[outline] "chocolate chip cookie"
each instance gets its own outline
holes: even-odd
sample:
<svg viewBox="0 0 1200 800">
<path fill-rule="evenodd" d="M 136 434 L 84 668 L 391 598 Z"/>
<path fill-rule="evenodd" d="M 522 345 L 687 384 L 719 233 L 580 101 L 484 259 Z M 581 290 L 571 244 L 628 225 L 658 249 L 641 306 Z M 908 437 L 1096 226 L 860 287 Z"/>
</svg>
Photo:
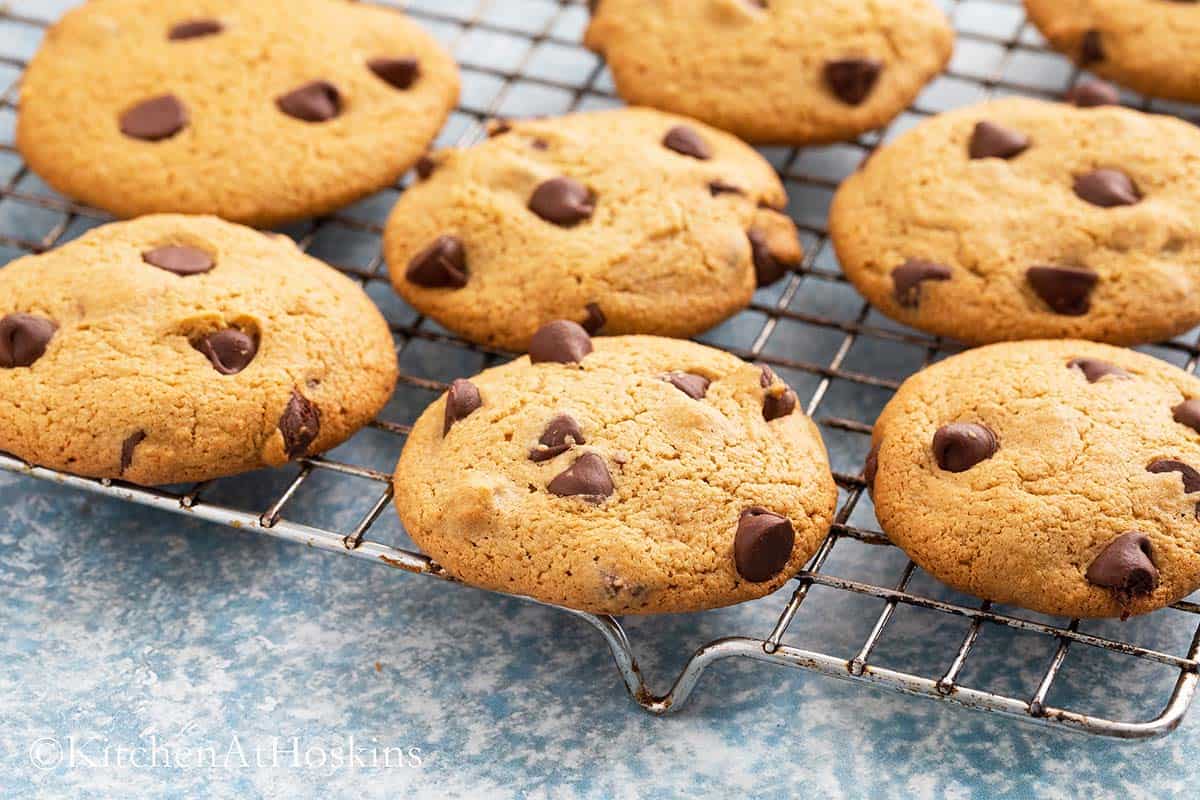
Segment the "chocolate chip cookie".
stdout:
<svg viewBox="0 0 1200 800">
<path fill-rule="evenodd" d="M 878 519 L 890 538 L 931 574 L 960 591 L 1045 613 L 1075 617 L 1128 616 L 1162 608 L 1200 587 L 1200 380 L 1168 364 L 1129 350 L 1075 340 L 1001 343 L 958 354 L 908 379 L 875 424 L 873 494 Z"/>
<path fill-rule="evenodd" d="M 389 398 L 398 372 L 389 328 L 360 287 L 345 276 L 300 252 L 290 241 L 209 217 L 158 215 L 101 227 L 49 253 L 21 258 L 0 270 L 0 448 L 34 464 L 82 475 L 151 485 L 204 480 L 286 462 L 335 447 L 369 421 Z"/>
<path fill-rule="evenodd" d="M 385 230 L 385 253 L 396 290 L 417 309 L 473 341 L 523 351 L 539 325 L 564 317 L 606 334 L 643 333 L 687 337 L 705 330 L 747 306 L 756 287 L 775 281 L 802 258 L 794 223 L 781 211 L 787 202 L 783 187 L 770 165 L 756 152 L 729 135 L 690 120 L 646 109 L 621 109 L 494 126 L 492 138 L 472 148 L 436 152 L 423 165 L 424 180 L 409 188 L 398 201 Z"/>
<path fill-rule="evenodd" d="M 1077 107 L 1014 97 L 935 116 L 883 148 L 839 189 L 832 207 L 829 230 L 846 275 L 875 306 L 893 318 L 926 331 L 974 344 L 1013 339 L 1075 337 L 1126 345 L 1169 338 L 1200 323 L 1200 161 L 1200 130 L 1185 121 L 1113 106 Z"/>
<path fill-rule="evenodd" d="M 395 477 L 396 502 L 403 524 L 420 547 L 457 577 L 471 584 L 596 613 L 635 614 L 691 611 L 762 597 L 783 585 L 815 551 L 830 526 L 837 494 L 818 432 L 799 407 L 795 393 L 766 368 L 750 365 L 728 354 L 685 341 L 642 336 L 592 338 L 574 321 L 555 321 L 534 335 L 528 356 L 457 382 L 418 419 L 402 454 Z"/>
<path fill-rule="evenodd" d="M 458 98 L 456 64 L 436 41 L 399 13 L 370 5 L 328 0 L 95 0 L 65 14 L 50 30 L 22 80 L 16 143 L 30 166 L 55 189 L 123 217 L 158 212 L 208 213 L 259 226 L 328 212 L 392 183 L 422 155 Z"/>
<path fill-rule="evenodd" d="M 1189 102 L 1200 102 L 1200 8 L 1194 0 L 1024 0 L 1028 16 L 1054 48 L 1074 59 L 1080 66 L 1144 94 Z"/>
<path fill-rule="evenodd" d="M 584 43 L 605 56 L 620 95 L 628 102 L 688 115 L 732 132 L 751 142 L 797 144 L 846 140 L 887 123 L 911 103 L 928 81 L 943 69 L 952 53 L 954 36 L 947 19 L 932 0 L 768 0 L 601 0 L 596 6 Z"/>
</svg>

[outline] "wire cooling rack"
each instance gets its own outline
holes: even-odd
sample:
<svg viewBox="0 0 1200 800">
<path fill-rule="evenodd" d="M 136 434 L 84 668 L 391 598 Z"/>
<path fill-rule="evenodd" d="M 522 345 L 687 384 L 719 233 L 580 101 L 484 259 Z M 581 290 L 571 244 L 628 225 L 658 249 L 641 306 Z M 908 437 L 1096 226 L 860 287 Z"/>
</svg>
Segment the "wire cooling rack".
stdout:
<svg viewBox="0 0 1200 800">
<path fill-rule="evenodd" d="M 702 339 L 746 358 L 768 362 L 800 392 L 829 445 L 841 496 L 834 529 L 763 631 L 713 639 L 690 656 L 666 693 L 657 694 L 643 676 L 623 626 L 614 618 L 573 612 L 603 635 L 631 697 L 647 711 L 660 714 L 681 708 L 710 664 L 734 657 L 790 666 L 1065 729 L 1129 739 L 1159 736 L 1176 728 L 1194 697 L 1200 648 L 1200 605 L 1186 600 L 1152 616 L 1150 626 L 1047 618 L 954 594 L 928 580 L 878 532 L 860 473 L 875 415 L 905 376 L 955 350 L 953 345 L 896 325 L 875 313 L 845 282 L 828 246 L 825 223 L 829 200 L 838 183 L 878 145 L 927 115 L 1006 93 L 1059 97 L 1079 76 L 1066 60 L 1048 51 L 1015 0 L 943 0 L 960 36 L 952 66 L 889 128 L 846 144 L 807 150 L 768 147 L 763 151 L 783 176 L 808 250 L 805 262 L 787 281 L 758 293 L 751 308 Z M 455 51 L 464 69 L 464 95 L 439 144 L 466 144 L 483 137 L 485 121 L 493 117 L 551 114 L 618 104 L 601 61 L 578 45 L 588 15 L 584 3 L 567 0 L 416 0 L 398 3 Z M 377 524 L 392 502 L 389 466 L 339 454 L 363 451 L 347 446 L 275 474 L 270 495 L 228 502 L 219 481 L 160 490 L 64 475 L 0 454 L 1 469 L 306 545 L 410 572 L 450 580 L 437 564 L 411 547 L 384 542 Z M 454 378 L 500 362 L 512 355 L 465 343 L 393 297 L 379 250 L 383 218 L 404 183 L 342 212 L 286 231 L 304 248 L 361 281 L 390 319 L 402 368 L 395 407 L 409 421 Z M 21 72 L 50 20 L 77 0 L 12 0 L 0 7 L 0 115 L 0 255 L 4 260 L 49 249 L 102 222 L 107 215 L 56 196 L 27 170 L 11 143 Z M 321 474 L 353 481 L 366 511 L 350 524 L 312 524 L 288 517 L 298 496 Z M 1012 635 L 1041 639 L 1047 654 L 1030 688 L 1005 680 L 974 686 L 969 669 Z M 843 615 L 846 631 L 866 631 L 847 651 L 822 642 L 803 648 L 788 640 L 804 625 L 792 623 L 819 592 L 831 593 L 821 613 Z M 934 665 L 890 667 L 880 653 L 889 629 L 918 639 L 950 622 L 958 624 Z M 841 550 L 866 545 L 873 564 L 900 566 L 893 576 L 845 577 L 838 556 Z M 1104 714 L 1101 697 L 1134 677 L 1141 687 L 1129 721 Z M 1196 338 L 1189 336 L 1148 350 L 1193 372 L 1200 358 Z M 382 418 L 358 436 L 385 436 L 396 453 L 411 425 Z M 1071 709 L 1052 701 L 1052 689 L 1066 679 L 1085 688 L 1069 692 Z M 1189 109 L 1127 96 L 1125 102 L 1149 110 L 1188 114 Z M 1148 665 L 1167 671 L 1157 683 L 1143 684 L 1141 668 Z M 1081 650 L 1104 656 L 1077 666 L 1078 679 L 1068 665 Z M 913 610 L 927 615 L 914 627 L 896 621 Z M 1135 643 L 1133 634 L 1148 633 L 1169 643 Z"/>
</svg>

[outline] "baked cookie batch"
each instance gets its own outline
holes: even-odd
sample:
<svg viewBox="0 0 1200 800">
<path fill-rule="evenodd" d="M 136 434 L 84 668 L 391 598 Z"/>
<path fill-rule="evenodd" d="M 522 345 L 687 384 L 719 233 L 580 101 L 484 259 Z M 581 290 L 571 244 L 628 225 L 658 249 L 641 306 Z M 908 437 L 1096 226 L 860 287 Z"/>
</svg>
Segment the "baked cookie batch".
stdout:
<svg viewBox="0 0 1200 800">
<path fill-rule="evenodd" d="M 384 251 L 394 289 L 416 310 L 472 342 L 525 355 L 452 385 L 414 424 L 395 471 L 395 505 L 410 536 L 452 575 L 471 584 L 599 614 L 646 614 L 703 610 L 761 597 L 783 587 L 814 554 L 831 527 L 838 494 L 820 435 L 794 391 L 768 368 L 686 340 L 747 308 L 755 291 L 796 269 L 804 256 L 779 175 L 747 142 L 799 145 L 847 140 L 892 121 L 949 62 L 954 32 L 932 0 L 683 0 L 594 2 L 585 44 L 604 56 L 627 108 L 491 125 L 487 140 L 466 149 L 429 150 L 460 93 L 456 63 L 432 37 L 394 10 L 343 0 L 92 0 L 52 26 L 22 81 L 16 143 L 30 167 L 60 192 L 126 219 L 0 269 L 0 449 L 40 467 L 145 485 L 204 481 L 316 455 L 344 442 L 385 407 L 398 375 L 391 330 L 359 284 L 261 227 L 330 212 L 417 173 L 385 225 Z M 878 420 L 864 474 L 882 529 L 922 567 L 958 591 L 1054 615 L 1127 617 L 1164 607 L 1200 588 L 1200 380 L 1162 361 L 1119 347 L 1166 339 L 1200 325 L 1200 131 L 1185 121 L 1122 108 L 1112 86 L 1084 81 L 1062 102 L 1002 98 L 930 118 L 885 145 L 836 191 L 829 233 L 846 276 L 876 308 L 906 325 L 978 346 L 907 379 Z M 1159 0 L 1144 14 L 1117 0 L 1026 1 L 1030 18 L 1053 45 L 1093 72 L 1149 94 L 1200 102 L 1200 73 L 1186 46 L 1200 35 L 1200 6 Z"/>
</svg>

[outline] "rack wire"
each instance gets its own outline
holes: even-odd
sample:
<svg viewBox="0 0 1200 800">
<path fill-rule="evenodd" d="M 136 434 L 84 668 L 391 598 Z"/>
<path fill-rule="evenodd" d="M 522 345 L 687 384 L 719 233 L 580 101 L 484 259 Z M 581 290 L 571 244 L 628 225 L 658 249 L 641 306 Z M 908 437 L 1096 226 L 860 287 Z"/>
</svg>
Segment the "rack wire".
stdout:
<svg viewBox="0 0 1200 800">
<path fill-rule="evenodd" d="M 880 405 L 906 375 L 957 349 L 953 344 L 891 324 L 849 289 L 829 250 L 824 211 L 835 187 L 880 143 L 927 115 L 995 95 L 1013 93 L 1056 98 L 1078 79 L 1078 71 L 1048 49 L 1026 21 L 1018 0 L 942 0 L 960 35 L 951 67 L 892 126 L 851 143 L 810 150 L 767 148 L 793 198 L 790 208 L 806 240 L 807 260 L 781 286 L 759 292 L 751 308 L 726 326 L 725 348 L 741 357 L 769 363 L 808 397 L 806 408 L 828 438 L 840 436 L 848 467 L 834 472 L 842 493 L 832 532 L 802 573 L 768 631 L 713 639 L 690 656 L 666 693 L 656 693 L 643 675 L 623 625 L 614 618 L 564 610 L 590 623 L 604 637 L 630 696 L 647 711 L 661 715 L 684 706 L 707 668 L 723 659 L 742 658 L 793 667 L 1068 730 L 1128 739 L 1162 736 L 1178 727 L 1195 694 L 1200 663 L 1200 605 L 1186 599 L 1173 605 L 1171 625 L 1190 633 L 1175 647 L 1138 645 L 1121 637 L 1087 632 L 1080 620 L 1061 621 L 956 596 L 943 600 L 917 588 L 919 569 L 907 559 L 894 582 L 861 580 L 837 575 L 834 550 L 852 541 L 892 551 L 888 538 L 876 529 L 861 475 L 871 424 L 826 410 L 832 392 L 876 392 Z M 404 9 L 435 32 L 463 61 L 466 92 L 440 143 L 465 144 L 482 138 L 487 119 L 511 114 L 513 97 L 523 90 L 539 114 L 618 104 L 601 62 L 578 45 L 588 15 L 583 0 L 375 0 Z M 296 474 L 271 498 L 238 505 L 218 499 L 220 481 L 157 490 L 66 475 L 0 454 L 1 469 L 298 543 L 420 575 L 454 580 L 426 556 L 371 536 L 393 498 L 389 473 L 329 455 L 303 459 Z M 0 152 L 0 219 L 37 220 L 44 233 L 0 229 L 0 245 L 11 256 L 45 251 L 109 217 L 39 187 L 7 137 Z M 1134 720 L 1115 720 L 1089 707 L 1066 709 L 1049 701 L 1070 655 L 1083 647 L 1106 654 L 1097 682 L 1116 680 L 1135 664 L 1164 667 L 1174 679 L 1165 697 L 1149 697 L 1150 711 Z M 351 209 L 288 231 L 304 249 L 324 257 L 379 296 L 391 293 L 378 243 L 383 226 Z M 1000 629 L 1041 638 L 1054 648 L 1032 692 L 974 686 L 964 678 L 987 633 Z M 881 643 L 901 610 L 918 609 L 966 626 L 938 669 L 897 669 L 877 662 Z M 392 325 L 402 366 L 398 392 L 415 392 L 428 402 L 446 387 L 420 358 L 405 360 L 405 354 L 420 343 L 472 354 L 480 366 L 490 366 L 512 355 L 464 342 L 408 308 Z M 16 113 L 20 78 L 31 48 L 8 44 L 35 38 L 71 0 L 42 3 L 14 1 L 0 7 L 0 79 L 9 82 L 0 97 L 0 132 Z M 835 593 L 835 604 L 870 629 L 849 658 L 785 641 L 805 602 L 816 589 Z M 289 519 L 289 505 L 316 474 L 333 473 L 355 481 L 369 505 L 360 519 L 343 529 Z M 320 239 L 333 226 L 369 242 L 370 255 L 352 264 L 326 253 Z M 1200 359 L 1200 345 L 1192 336 L 1155 346 L 1153 352 L 1194 372 Z M 863 350 L 881 349 L 907 354 L 892 364 L 859 367 Z M 406 437 L 411 426 L 379 418 L 369 428 L 390 437 Z M 1187 109 L 1127 96 L 1124 101 L 1147 110 L 1187 113 Z M 853 598 L 870 599 L 882 608 L 868 614 Z M 816 348 L 795 344 L 825 342 L 827 358 L 809 354 Z M 830 295 L 853 299 L 830 312 Z M 381 196 L 387 203 L 404 184 Z"/>
</svg>

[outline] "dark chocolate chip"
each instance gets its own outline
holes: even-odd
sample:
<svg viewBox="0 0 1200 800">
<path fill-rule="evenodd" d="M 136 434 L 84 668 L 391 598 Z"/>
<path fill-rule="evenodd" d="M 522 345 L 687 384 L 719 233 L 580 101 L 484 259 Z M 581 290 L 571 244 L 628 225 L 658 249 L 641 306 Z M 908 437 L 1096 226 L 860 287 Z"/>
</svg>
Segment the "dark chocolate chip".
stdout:
<svg viewBox="0 0 1200 800">
<path fill-rule="evenodd" d="M 1167 459 L 1159 459 L 1150 463 L 1145 469 L 1149 472 L 1158 474 L 1162 473 L 1177 472 L 1181 474 L 1185 495 L 1200 491 L 1200 472 L 1184 462 Z"/>
<path fill-rule="evenodd" d="M 792 414 L 798 406 L 798 398 L 793 390 L 785 386 L 780 392 L 769 387 L 765 394 L 763 404 L 763 415 L 765 420 L 769 422 Z"/>
<path fill-rule="evenodd" d="M 529 352 L 531 363 L 535 364 L 547 362 L 554 363 L 579 363 L 593 350 L 591 339 L 586 330 L 580 324 L 567 320 L 560 320 L 548 323 L 537 330 L 530 341 Z"/>
<path fill-rule="evenodd" d="M 607 322 L 607 318 L 597 303 L 592 302 L 585 305 L 586 317 L 582 323 L 582 326 L 589 335 L 595 335 L 601 331 Z"/>
<path fill-rule="evenodd" d="M 595 210 L 595 196 L 584 184 L 568 177 L 558 177 L 541 183 L 532 194 L 528 207 L 532 212 L 547 222 L 564 227 L 573 226 L 591 217 Z"/>
<path fill-rule="evenodd" d="M 43 356 L 58 327 L 56 323 L 44 317 L 23 313 L 13 313 L 0 318 L 0 368 L 13 368 L 30 366 Z"/>
<path fill-rule="evenodd" d="M 755 365 L 760 368 L 760 385 L 765 389 L 770 387 L 776 379 L 776 377 L 769 365 L 760 363 Z"/>
<path fill-rule="evenodd" d="M 707 160 L 711 158 L 711 148 L 694 128 L 684 125 L 679 125 L 670 129 L 664 137 L 662 144 L 669 149 L 680 154 L 701 160 Z"/>
<path fill-rule="evenodd" d="M 876 84 L 883 68 L 883 62 L 874 59 L 862 58 L 847 58 L 827 62 L 823 70 L 824 80 L 834 95 L 847 104 L 856 106 L 865 101 Z"/>
<path fill-rule="evenodd" d="M 1100 277 L 1092 270 L 1085 268 L 1046 266 L 1033 266 L 1026 271 L 1027 279 L 1034 292 L 1056 313 L 1069 316 L 1084 316 L 1090 309 L 1090 295 Z"/>
<path fill-rule="evenodd" d="M 1152 560 L 1153 552 L 1149 537 L 1139 531 L 1129 531 L 1112 540 L 1089 565 L 1086 572 L 1086 579 L 1094 585 L 1115 590 L 1126 595 L 1146 595 L 1153 592 L 1159 581 L 1159 573 Z"/>
<path fill-rule="evenodd" d="M 145 141 L 160 141 L 174 136 L 186 126 L 189 118 L 187 109 L 177 97 L 171 94 L 166 94 L 142 102 L 126 110 L 120 117 L 119 124 L 121 132 L 126 136 Z"/>
<path fill-rule="evenodd" d="M 603 458 L 593 453 L 589 453 L 581 456 L 566 470 L 550 481 L 546 489 L 553 494 L 562 497 L 579 497 L 591 503 L 599 503 L 613 494 L 615 488 L 609 471 Z"/>
<path fill-rule="evenodd" d="M 751 229 L 746 233 L 751 246 L 757 286 L 762 287 L 772 284 L 787 274 L 788 270 L 795 265 L 783 262 L 771 250 L 768 244 L 766 235 L 758 229 Z"/>
<path fill-rule="evenodd" d="M 550 145 L 545 139 L 537 138 L 532 140 L 531 145 L 534 149 L 541 151 L 545 151 L 549 149 Z"/>
<path fill-rule="evenodd" d="M 276 105 L 280 111 L 294 118 L 311 123 L 327 121 L 336 117 L 341 113 L 342 105 L 341 93 L 332 83 L 322 80 L 314 80 L 298 87 L 276 98 Z"/>
<path fill-rule="evenodd" d="M 402 58 L 375 58 L 367 61 L 368 68 L 378 77 L 393 87 L 402 90 L 409 89 L 419 77 L 421 72 L 419 63 L 416 58 L 406 57 Z"/>
<path fill-rule="evenodd" d="M 224 30 L 224 25 L 217 19 L 194 19 L 178 23 L 169 29 L 168 39 L 173 41 L 193 39 L 218 34 Z"/>
<path fill-rule="evenodd" d="M 215 266 L 215 262 L 211 255 L 203 250 L 187 246 L 163 246 L 142 253 L 142 258 L 145 263 L 180 276 L 190 276 L 205 273 L 212 270 Z"/>
<path fill-rule="evenodd" d="M 1080 53 L 1080 61 L 1081 65 L 1087 65 L 1101 61 L 1105 59 L 1105 53 L 1101 39 L 1100 31 L 1096 30 L 1089 30 L 1084 35 L 1081 42 Z"/>
<path fill-rule="evenodd" d="M 478 388 L 468 380 L 462 379 L 456 379 L 451 384 L 446 394 L 443 435 L 445 436 L 456 422 L 466 418 L 482 406 L 482 399 Z"/>
<path fill-rule="evenodd" d="M 909 259 L 892 271 L 893 287 L 893 297 L 900 306 L 908 308 L 916 308 L 920 301 L 920 284 L 925 281 L 946 281 L 952 278 L 952 270 L 944 265 L 922 259 Z"/>
<path fill-rule="evenodd" d="M 500 118 L 496 118 L 488 121 L 486 125 L 486 131 L 489 138 L 497 137 L 512 131 L 512 125 L 508 120 Z"/>
<path fill-rule="evenodd" d="M 569 450 L 572 446 L 581 445 L 586 443 L 579 423 L 569 415 L 563 414 L 553 418 L 547 425 L 538 441 L 538 446 L 530 450 L 528 458 L 536 463 L 540 463 L 552 459 Z"/>
<path fill-rule="evenodd" d="M 409 282 L 428 288 L 461 288 L 467 285 L 468 273 L 465 250 L 461 238 L 449 235 L 442 235 L 410 260 L 405 276 Z"/>
<path fill-rule="evenodd" d="M 666 374 L 663 379 L 690 397 L 699 400 L 705 397 L 711 382 L 710 380 L 698 374 L 677 371 Z"/>
<path fill-rule="evenodd" d="M 737 572 L 744 579 L 753 583 L 765 582 L 776 576 L 787 566 L 793 551 L 795 536 L 793 525 L 788 518 L 759 507 L 753 507 L 741 512 L 734 543 L 734 555 Z"/>
<path fill-rule="evenodd" d="M 1105 82 L 1096 80 L 1084 80 L 1073 87 L 1067 94 L 1065 100 L 1081 108 L 1087 108 L 1114 105 L 1118 105 L 1120 101 L 1119 92 L 1114 86 Z"/>
<path fill-rule="evenodd" d="M 863 472 L 863 480 L 868 493 L 873 495 L 874 488 L 874 484 L 878 471 L 878 460 L 879 444 L 872 444 L 865 461 Z"/>
<path fill-rule="evenodd" d="M 1095 383 L 1108 375 L 1118 379 L 1128 379 L 1132 377 L 1128 372 L 1113 364 L 1098 359 L 1088 358 L 1075 358 L 1068 363 L 1068 368 L 1077 368 L 1083 373 L 1089 383 Z"/>
<path fill-rule="evenodd" d="M 1200 399 L 1190 399 L 1176 406 L 1172 409 L 1174 421 L 1187 426 L 1200 433 Z"/>
<path fill-rule="evenodd" d="M 975 127 L 968 147 L 970 159 L 980 159 L 993 158 L 1010 159 L 1022 153 L 1030 147 L 1031 141 L 1028 136 L 1019 131 L 988 121 L 980 121 Z"/>
<path fill-rule="evenodd" d="M 726 194 L 744 195 L 744 191 L 739 187 L 725 182 L 717 178 L 709 183 L 710 194 L 714 197 Z"/>
<path fill-rule="evenodd" d="M 259 345 L 254 338 L 237 329 L 230 328 L 215 332 L 193 343 L 193 347 L 206 356 L 217 371 L 225 376 L 240 373 L 254 360 Z"/>
<path fill-rule="evenodd" d="M 428 180 L 436 170 L 436 163 L 429 155 L 425 154 L 418 159 L 415 165 L 415 170 L 418 176 L 422 180 Z"/>
<path fill-rule="evenodd" d="M 936 461 L 941 469 L 954 473 L 961 473 L 992 457 L 998 451 L 998 442 L 994 432 L 984 425 L 973 423 L 954 423 L 942 427 L 936 432 L 933 441 L 933 450 Z"/>
<path fill-rule="evenodd" d="M 291 460 L 306 454 L 308 448 L 318 437 L 320 429 L 320 411 L 318 407 L 294 389 L 290 398 L 279 420 L 278 425 L 284 441 L 285 454 Z"/>
<path fill-rule="evenodd" d="M 122 444 L 120 458 L 120 473 L 124 473 L 132 464 L 134 453 L 137 447 L 146 439 L 147 435 L 144 431 L 139 430 L 126 438 Z"/>
<path fill-rule="evenodd" d="M 1131 178 L 1123 172 L 1113 169 L 1100 169 L 1077 177 L 1074 182 L 1074 192 L 1081 199 L 1093 205 L 1108 208 L 1137 204 L 1141 201 L 1142 196 Z"/>
</svg>

